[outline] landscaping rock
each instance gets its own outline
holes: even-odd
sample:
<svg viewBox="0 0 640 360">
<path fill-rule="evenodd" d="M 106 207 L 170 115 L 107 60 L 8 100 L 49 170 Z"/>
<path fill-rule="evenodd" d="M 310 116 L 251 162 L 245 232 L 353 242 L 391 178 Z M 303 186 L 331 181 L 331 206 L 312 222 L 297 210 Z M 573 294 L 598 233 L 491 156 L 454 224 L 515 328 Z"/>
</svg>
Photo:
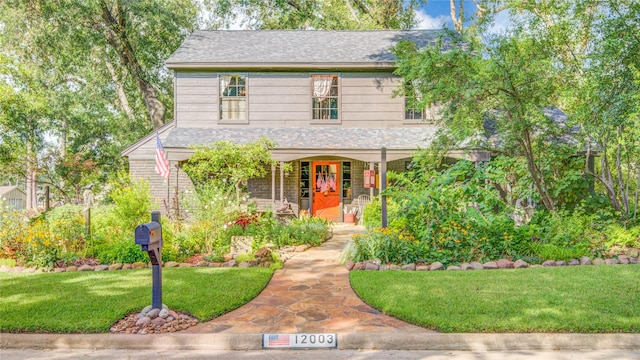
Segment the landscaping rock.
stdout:
<svg viewBox="0 0 640 360">
<path fill-rule="evenodd" d="M 121 270 L 123 268 L 123 264 L 119 263 L 115 263 L 117 264 L 113 264 L 108 267 L 108 270 Z"/>
<path fill-rule="evenodd" d="M 503 269 L 509 268 L 513 268 L 513 262 L 507 259 L 499 259 L 497 262 L 498 268 Z"/>
<path fill-rule="evenodd" d="M 613 259 L 613 258 L 611 259 L 606 259 L 605 262 L 606 265 L 615 265 L 619 264 L 619 260 L 617 259 Z"/>
<path fill-rule="evenodd" d="M 460 267 L 455 265 L 452 265 L 446 268 L 448 269 L 445 270 L 460 270 Z"/>
<path fill-rule="evenodd" d="M 467 270 L 474 270 L 472 266 L 468 263 L 464 263 L 460 264 L 460 270 L 466 271 Z"/>
<path fill-rule="evenodd" d="M 354 265 L 353 270 L 364 270 L 365 268 L 365 264 L 363 262 L 359 262 Z"/>
<path fill-rule="evenodd" d="M 153 309 L 152 305 L 149 305 L 144 308 L 143 309 L 141 312 L 145 317 L 147 313 L 148 313 Z"/>
<path fill-rule="evenodd" d="M 381 265 L 382 263 L 383 262 L 379 259 L 374 259 L 369 262 L 376 264 L 377 265 Z"/>
<path fill-rule="evenodd" d="M 592 261 L 591 258 L 584 256 L 580 258 L 580 265 L 592 265 Z"/>
<path fill-rule="evenodd" d="M 630 257 L 630 264 L 638 264 L 638 257 Z"/>
<path fill-rule="evenodd" d="M 605 260 L 601 258 L 595 258 L 597 259 L 593 259 L 592 264 L 595 265 L 603 265 L 605 264 Z"/>
<path fill-rule="evenodd" d="M 121 269 L 126 270 L 128 270 L 133 268 L 133 265 L 131 264 L 123 264 L 123 268 Z"/>
<path fill-rule="evenodd" d="M 567 262 L 565 261 L 559 260 L 561 261 L 556 261 L 556 266 L 567 266 Z"/>
<path fill-rule="evenodd" d="M 571 259 L 568 264 L 570 265 L 568 266 L 574 266 L 581 265 L 580 261 L 576 259 Z"/>
<path fill-rule="evenodd" d="M 401 270 L 411 271 L 415 271 L 416 269 L 416 264 L 414 263 L 410 263 L 412 264 L 406 264 L 401 267 L 403 269 Z"/>
<path fill-rule="evenodd" d="M 391 264 L 389 269 L 392 270 L 400 270 L 402 269 L 399 265 L 395 264 Z"/>
<path fill-rule="evenodd" d="M 348 261 L 346 264 L 346 266 L 347 270 L 351 271 L 354 268 L 355 264 L 353 261 Z"/>
<path fill-rule="evenodd" d="M 207 267 L 208 265 L 208 263 L 206 261 L 202 260 L 200 261 L 199 261 L 194 265 L 197 267 Z"/>
<path fill-rule="evenodd" d="M 444 265 L 440 262 L 435 262 L 431 264 L 429 269 L 432 271 L 444 270 Z"/>
<path fill-rule="evenodd" d="M 171 268 L 178 267 L 179 265 L 180 264 L 174 261 L 169 261 L 165 263 L 164 262 L 164 267 Z"/>
<path fill-rule="evenodd" d="M 132 264 L 132 268 L 135 269 L 139 269 L 146 268 L 147 266 L 147 264 L 143 262 L 135 262 Z"/>
<path fill-rule="evenodd" d="M 372 262 L 368 262 L 366 263 L 365 264 L 365 270 L 375 270 L 375 271 L 379 270 L 380 265 L 376 264 Z"/>
<path fill-rule="evenodd" d="M 249 262 L 240 262 L 238 265 L 239 268 L 247 268 L 251 267 L 251 263 Z"/>
<path fill-rule="evenodd" d="M 109 266 L 105 265 L 97 265 L 96 267 L 95 265 L 94 271 L 104 271 L 109 270 Z"/>
<path fill-rule="evenodd" d="M 213 263 L 208 263 L 208 267 L 221 267 L 222 263 L 216 262 L 211 262 Z"/>
<path fill-rule="evenodd" d="M 67 269 L 65 268 L 54 268 L 54 271 L 55 273 L 66 272 Z"/>
<path fill-rule="evenodd" d="M 158 314 L 158 317 L 161 318 L 165 319 L 169 317 L 169 310 L 165 308 L 162 308 Z"/>
<path fill-rule="evenodd" d="M 486 269 L 498 269 L 498 265 L 497 262 L 493 261 L 491 261 L 484 264 L 483 263 L 483 268 Z"/>
<path fill-rule="evenodd" d="M 427 271 L 429 270 L 429 266 L 426 264 L 422 263 L 418 265 L 417 264 L 415 270 L 418 271 Z"/>
<path fill-rule="evenodd" d="M 82 265 L 79 269 L 78 267 L 78 271 L 94 271 L 94 268 L 91 266 L 86 264 L 84 265 Z"/>
<path fill-rule="evenodd" d="M 194 267 L 194 265 L 190 263 L 180 263 L 178 267 L 183 268 L 189 268 Z"/>
<path fill-rule="evenodd" d="M 237 265 L 236 261 L 232 259 L 232 260 L 227 261 L 223 263 L 221 267 L 233 267 Z"/>
<path fill-rule="evenodd" d="M 166 324 L 166 320 L 160 317 L 158 317 L 151 320 L 151 323 L 156 326 L 162 326 Z"/>
<path fill-rule="evenodd" d="M 145 315 L 151 319 L 155 319 L 159 314 L 161 310 L 159 309 L 152 309 Z"/>
<path fill-rule="evenodd" d="M 136 322 L 135 326 L 145 326 L 151 322 L 151 319 L 148 317 L 145 316 L 141 318 Z"/>
<path fill-rule="evenodd" d="M 544 267 L 554 267 L 556 266 L 556 262 L 553 260 L 547 260 L 542 263 L 543 268 Z"/>
<path fill-rule="evenodd" d="M 637 258 L 640 257 L 640 249 L 638 248 L 632 248 L 628 250 L 627 253 L 628 256 Z"/>
<path fill-rule="evenodd" d="M 528 268 L 529 266 L 529 264 L 525 261 L 521 259 L 519 259 L 514 262 L 514 268 L 520 269 L 524 268 Z"/>
<path fill-rule="evenodd" d="M 484 269 L 483 264 L 482 264 L 478 262 L 471 262 L 470 265 L 473 269 L 474 270 L 482 270 Z"/>
<path fill-rule="evenodd" d="M 630 262 L 630 257 L 626 255 L 619 255 L 618 258 L 619 263 L 622 264 L 629 264 Z"/>
<path fill-rule="evenodd" d="M 306 244 L 304 244 L 295 247 L 295 252 L 303 252 L 307 250 L 310 246 Z"/>
<path fill-rule="evenodd" d="M 381 271 L 385 271 L 390 269 L 390 265 L 388 264 L 382 264 L 381 266 L 380 264 L 379 270 Z"/>
</svg>

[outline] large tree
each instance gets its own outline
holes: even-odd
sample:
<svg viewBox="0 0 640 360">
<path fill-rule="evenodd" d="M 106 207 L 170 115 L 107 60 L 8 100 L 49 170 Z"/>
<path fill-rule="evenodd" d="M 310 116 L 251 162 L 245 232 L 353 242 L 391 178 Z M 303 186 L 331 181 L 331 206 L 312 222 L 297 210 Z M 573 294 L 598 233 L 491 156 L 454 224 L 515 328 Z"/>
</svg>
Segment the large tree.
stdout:
<svg viewBox="0 0 640 360">
<path fill-rule="evenodd" d="M 251 0 L 226 0 L 220 2 L 227 4 L 236 14 L 240 14 L 246 26 L 256 29 L 326 29 L 340 30 L 391 29 L 409 29 L 415 25 L 415 11 L 418 5 L 427 1 L 423 0 L 326 0 L 322 1 L 310 0 L 279 0 L 273 1 Z"/>
<path fill-rule="evenodd" d="M 26 176 L 28 188 L 37 177 L 39 183 L 52 185 L 60 190 L 59 194 L 69 201 L 73 192 L 96 176 L 115 172 L 125 165 L 118 152 L 152 129 L 162 126 L 172 112 L 172 76 L 165 68 L 164 61 L 179 45 L 186 35 L 198 26 L 198 13 L 202 5 L 196 1 L 167 1 L 163 2 L 106 0 L 84 2 L 31 0 L 8 0 L 0 3 L 0 78 L 4 82 L 1 103 L 5 104 L 0 118 L 15 131 L 2 131 L 0 138 L 3 150 L 11 144 L 24 144 L 24 151 L 2 151 L 2 166 L 14 172 L 21 167 L 21 173 L 13 176 Z M 22 107 L 21 113 L 30 112 L 30 117 L 19 116 L 17 102 L 21 98 L 38 98 L 38 115 L 34 120 L 31 101 L 23 101 L 30 106 Z M 17 142 L 17 130 L 28 126 L 32 129 L 32 141 Z M 97 164 L 96 171 L 88 171 L 88 164 Z"/>
</svg>

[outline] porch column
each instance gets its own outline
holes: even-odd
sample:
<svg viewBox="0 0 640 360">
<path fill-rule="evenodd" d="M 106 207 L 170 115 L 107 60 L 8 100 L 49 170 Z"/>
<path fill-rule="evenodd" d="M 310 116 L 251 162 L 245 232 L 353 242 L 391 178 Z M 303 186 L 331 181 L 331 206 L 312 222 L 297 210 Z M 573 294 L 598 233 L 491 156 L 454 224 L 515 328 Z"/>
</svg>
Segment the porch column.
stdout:
<svg viewBox="0 0 640 360">
<path fill-rule="evenodd" d="M 271 166 L 272 184 L 271 188 L 272 192 L 272 210 L 276 209 L 275 208 L 275 174 L 276 168 L 275 164 L 272 164 Z"/>
<path fill-rule="evenodd" d="M 280 205 L 283 206 L 284 202 L 284 161 L 281 161 L 280 164 Z"/>
<path fill-rule="evenodd" d="M 374 196 L 374 192 L 375 186 L 370 188 L 369 187 L 370 197 L 373 198 Z M 369 170 L 375 170 L 375 163 L 373 162 L 369 162 Z"/>
</svg>

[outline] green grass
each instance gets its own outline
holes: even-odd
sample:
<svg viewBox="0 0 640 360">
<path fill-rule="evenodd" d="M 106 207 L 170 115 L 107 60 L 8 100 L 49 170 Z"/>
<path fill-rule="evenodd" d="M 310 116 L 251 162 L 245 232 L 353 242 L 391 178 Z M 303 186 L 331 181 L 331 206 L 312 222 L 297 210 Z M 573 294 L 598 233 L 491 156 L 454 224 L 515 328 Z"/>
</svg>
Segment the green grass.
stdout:
<svg viewBox="0 0 640 360">
<path fill-rule="evenodd" d="M 0 273 L 0 332 L 30 332 L 85 333 L 108 332 L 111 325 L 129 313 L 138 312 L 152 301 L 152 277 L 150 269 L 137 270 L 46 274 Z M 243 305 L 259 294 L 271 278 L 273 270 L 266 268 L 167 268 L 162 271 L 162 302 L 174 311 L 187 312 L 202 321 L 209 320 Z"/>
<path fill-rule="evenodd" d="M 413 324 L 443 332 L 574 332 L 579 333 L 640 332 L 640 265 L 620 265 L 616 266 L 589 266 L 487 271 L 459 271 L 419 272 L 397 271 L 354 271 L 350 273 L 351 284 L 358 295 L 367 303 L 385 313 Z"/>
</svg>

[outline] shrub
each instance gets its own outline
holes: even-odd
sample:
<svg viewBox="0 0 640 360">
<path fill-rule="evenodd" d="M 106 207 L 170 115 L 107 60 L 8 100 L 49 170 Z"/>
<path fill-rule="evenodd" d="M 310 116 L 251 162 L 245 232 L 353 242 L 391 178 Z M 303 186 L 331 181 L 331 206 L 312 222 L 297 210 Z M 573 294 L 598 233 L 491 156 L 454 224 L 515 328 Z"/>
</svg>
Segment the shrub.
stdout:
<svg viewBox="0 0 640 360">
<path fill-rule="evenodd" d="M 53 236 L 56 243 L 60 246 L 60 250 L 64 257 L 85 257 L 87 248 L 85 241 L 85 220 L 82 214 L 83 206 L 63 205 L 52 209 L 46 213 L 46 221 L 50 232 Z"/>
</svg>

